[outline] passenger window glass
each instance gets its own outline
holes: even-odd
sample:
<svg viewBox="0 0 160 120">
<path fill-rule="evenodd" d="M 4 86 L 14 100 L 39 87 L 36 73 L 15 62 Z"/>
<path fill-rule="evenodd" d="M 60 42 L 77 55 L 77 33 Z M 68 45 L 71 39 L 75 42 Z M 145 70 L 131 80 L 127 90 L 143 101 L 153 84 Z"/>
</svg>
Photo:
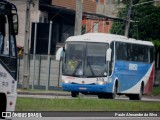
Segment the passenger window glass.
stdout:
<svg viewBox="0 0 160 120">
<path fill-rule="evenodd" d="M 127 60 L 127 51 L 126 48 L 127 50 L 127 45 L 128 44 L 124 43 L 117 42 L 116 45 L 116 59 L 119 60 Z"/>
<path fill-rule="evenodd" d="M 4 15 L 0 15 L 0 54 L 7 55 L 9 55 L 9 25 L 7 17 Z"/>
<path fill-rule="evenodd" d="M 151 52 L 153 53 L 153 50 L 150 50 L 149 47 L 142 45 L 136 44 L 124 43 L 120 42 L 116 42 L 116 60 L 125 60 L 129 61 L 144 62 L 149 62 L 149 58 L 150 56 L 153 60 L 153 55 L 151 57 Z M 152 59 L 151 61 L 153 61 Z"/>
</svg>

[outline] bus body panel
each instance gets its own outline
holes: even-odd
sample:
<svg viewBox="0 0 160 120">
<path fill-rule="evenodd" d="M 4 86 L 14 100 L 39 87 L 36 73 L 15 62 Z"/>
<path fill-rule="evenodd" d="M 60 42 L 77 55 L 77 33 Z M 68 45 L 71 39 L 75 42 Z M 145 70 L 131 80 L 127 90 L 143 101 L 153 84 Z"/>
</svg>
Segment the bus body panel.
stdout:
<svg viewBox="0 0 160 120">
<path fill-rule="evenodd" d="M 154 75 L 155 71 L 154 66 L 153 64 L 151 70 L 150 75 L 147 82 L 146 83 L 144 87 L 144 94 L 151 94 L 152 88 L 153 90 L 154 78 L 155 76 Z"/>
<path fill-rule="evenodd" d="M 1 87 L 0 88 L 0 92 L 4 91 L 3 92 L 5 93 L 10 92 L 8 93 L 15 94 L 16 93 L 16 89 L 15 89 L 17 86 L 16 87 L 17 83 L 16 85 L 17 81 L 15 81 L 15 79 L 5 70 L 7 69 L 3 69 L 5 68 L 0 64 L 0 83 Z"/>
<path fill-rule="evenodd" d="M 13 94 L 7 95 L 7 107 L 6 111 L 15 111 L 16 102 L 17 96 L 16 92 L 15 94 L 11 95 Z"/>
<path fill-rule="evenodd" d="M 153 64 L 151 67 L 151 64 L 145 63 L 130 62 L 124 61 L 117 61 L 115 64 L 115 69 L 113 73 L 118 78 L 119 86 L 119 93 L 125 93 L 126 90 L 128 90 L 136 85 L 138 85 L 137 83 L 139 82 L 139 86 L 140 84 L 141 86 L 141 82 L 144 81 L 145 86 L 150 76 L 151 71 L 153 68 Z M 138 92 L 137 89 L 132 90 L 133 93 L 137 93 Z M 153 81 L 153 76 L 152 79 L 151 81 Z M 129 92 L 130 91 L 126 92 L 129 93 Z"/>
<path fill-rule="evenodd" d="M 154 64 L 150 65 L 142 65 L 142 66 L 138 64 L 139 68 L 138 66 L 138 69 L 136 73 L 133 72 L 131 75 L 131 71 L 129 75 L 129 73 L 124 75 L 125 74 L 119 74 L 118 80 L 119 82 L 119 91 L 117 92 L 122 93 L 133 93 L 131 94 L 139 93 L 141 85 L 142 85 L 142 82 L 144 82 L 144 94 L 149 94 L 151 91 L 153 86 L 154 76 Z M 141 69 L 145 70 L 142 73 Z"/>
<path fill-rule="evenodd" d="M 9 111 L 14 111 L 16 103 L 17 93 L 16 89 L 17 87 L 17 81 L 8 73 L 4 67 L 0 64 L 0 93 L 5 93 L 5 94 L 7 98 L 7 105 L 6 110 Z"/>
</svg>

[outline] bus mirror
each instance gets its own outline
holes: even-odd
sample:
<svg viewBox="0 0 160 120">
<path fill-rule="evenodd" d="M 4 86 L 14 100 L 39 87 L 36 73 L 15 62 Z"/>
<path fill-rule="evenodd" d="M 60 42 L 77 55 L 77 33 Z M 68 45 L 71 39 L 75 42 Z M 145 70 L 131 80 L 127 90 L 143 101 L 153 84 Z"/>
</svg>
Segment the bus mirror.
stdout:
<svg viewBox="0 0 160 120">
<path fill-rule="evenodd" d="M 112 51 L 110 47 L 106 52 L 106 61 L 110 62 L 111 60 L 111 53 Z"/>
<path fill-rule="evenodd" d="M 62 57 L 63 59 L 64 48 L 62 47 L 58 49 L 56 53 L 56 60 L 61 60 Z"/>
<path fill-rule="evenodd" d="M 18 33 L 18 15 L 17 14 L 13 14 L 12 18 L 13 20 L 13 27 L 15 35 L 19 34 Z"/>
</svg>

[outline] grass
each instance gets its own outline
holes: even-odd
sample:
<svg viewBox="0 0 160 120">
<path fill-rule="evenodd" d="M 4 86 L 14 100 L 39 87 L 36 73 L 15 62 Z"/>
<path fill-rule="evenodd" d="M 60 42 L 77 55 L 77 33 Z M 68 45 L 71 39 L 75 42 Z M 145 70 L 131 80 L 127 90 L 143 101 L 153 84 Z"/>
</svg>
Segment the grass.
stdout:
<svg viewBox="0 0 160 120">
<path fill-rule="evenodd" d="M 85 99 L 81 98 L 75 99 L 57 99 L 59 98 L 51 99 L 45 99 L 27 98 L 17 98 L 16 112 L 17 111 L 160 111 L 160 102 L 146 102 L 138 101 L 112 100 L 107 100 L 89 99 Z"/>
<path fill-rule="evenodd" d="M 84 99 L 80 97 L 76 99 L 59 99 L 57 98 L 53 99 L 49 99 L 25 98 L 17 98 L 16 111 L 160 111 L 160 102 L 153 102 L 135 101 L 118 100 L 98 99 Z M 154 87 L 152 93 L 153 97 L 154 96 L 160 95 L 160 87 Z M 34 92 L 45 92 L 47 91 L 33 90 L 25 90 L 23 91 Z M 52 92 L 54 91 L 50 91 L 48 92 Z M 54 92 L 56 92 L 55 90 Z"/>
<path fill-rule="evenodd" d="M 154 87 L 152 91 L 152 95 L 155 96 L 160 95 L 160 87 L 158 86 L 156 87 Z"/>
</svg>

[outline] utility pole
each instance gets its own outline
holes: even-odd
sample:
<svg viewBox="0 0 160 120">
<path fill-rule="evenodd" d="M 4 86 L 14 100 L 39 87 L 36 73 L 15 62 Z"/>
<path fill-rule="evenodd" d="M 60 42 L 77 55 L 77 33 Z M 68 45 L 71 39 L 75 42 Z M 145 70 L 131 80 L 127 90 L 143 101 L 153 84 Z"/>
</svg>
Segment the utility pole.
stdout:
<svg viewBox="0 0 160 120">
<path fill-rule="evenodd" d="M 76 0 L 76 9 L 75 22 L 75 28 L 74 35 L 81 35 L 82 23 L 82 19 L 83 5 L 83 0 Z"/>
<path fill-rule="evenodd" d="M 26 16 L 25 21 L 26 19 L 25 24 L 25 36 L 24 47 L 23 62 L 23 85 L 22 87 L 26 89 L 29 88 L 29 55 L 28 57 L 29 53 L 29 44 L 30 30 L 30 6 L 31 0 L 26 0 Z"/>
<path fill-rule="evenodd" d="M 128 37 L 129 30 L 130 24 L 130 20 L 132 9 L 132 0 L 130 0 L 129 5 L 127 16 L 125 27 L 125 36 Z"/>
<path fill-rule="evenodd" d="M 130 25 L 130 21 L 131 17 L 132 7 L 136 6 L 150 3 L 158 1 L 160 1 L 160 0 L 152 0 L 147 2 L 143 2 L 138 4 L 133 5 L 132 0 L 129 1 L 129 6 L 127 16 L 125 27 L 125 36 L 128 37 L 129 29 Z"/>
</svg>

